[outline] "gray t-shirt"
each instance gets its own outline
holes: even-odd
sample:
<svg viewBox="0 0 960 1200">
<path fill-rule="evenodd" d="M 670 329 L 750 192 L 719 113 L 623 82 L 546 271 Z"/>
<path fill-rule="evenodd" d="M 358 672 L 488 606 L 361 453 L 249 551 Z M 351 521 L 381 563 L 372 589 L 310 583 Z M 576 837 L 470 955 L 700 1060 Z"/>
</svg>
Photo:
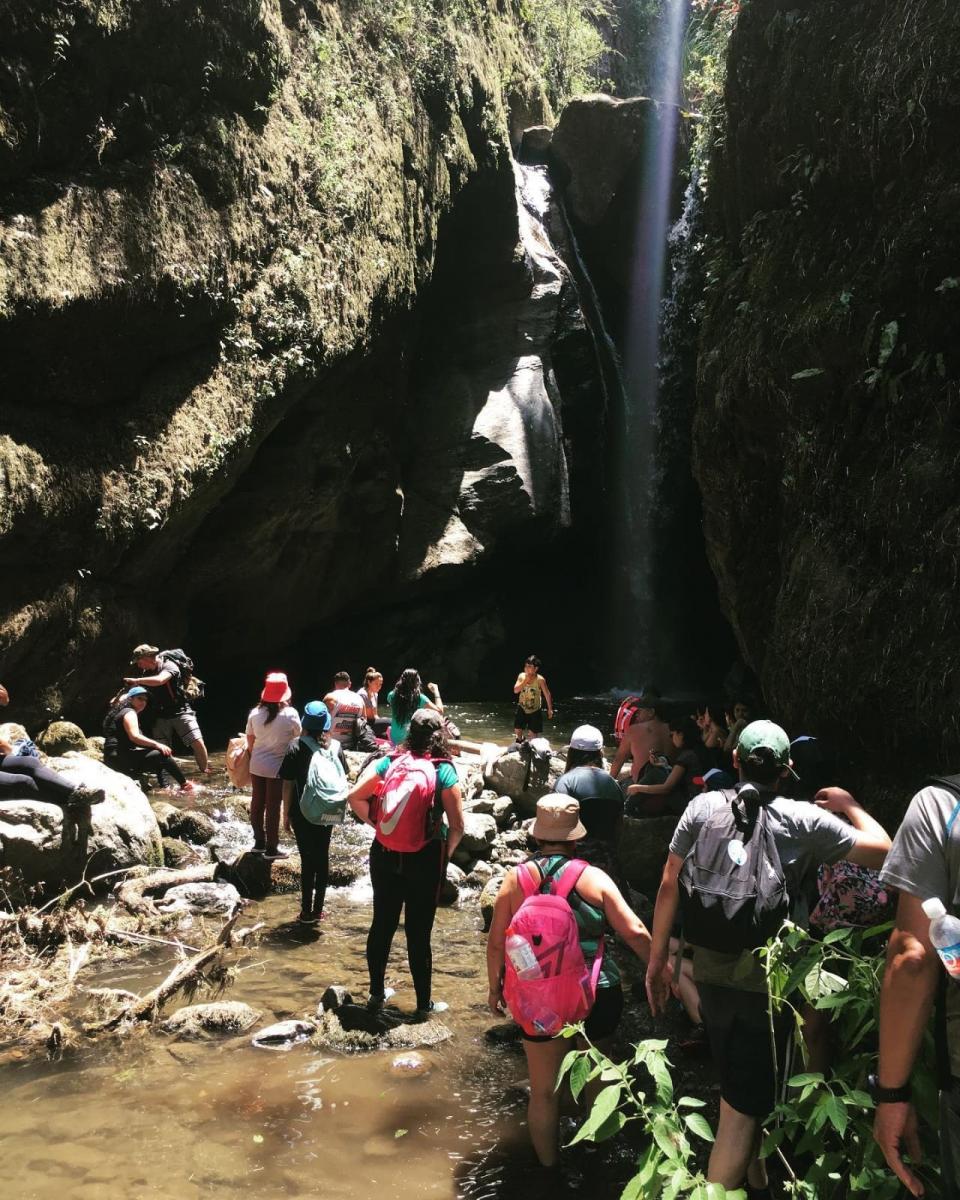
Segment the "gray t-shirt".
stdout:
<svg viewBox="0 0 960 1200">
<path fill-rule="evenodd" d="M 924 901 L 936 896 L 954 915 L 960 915 L 960 802 L 953 792 L 935 786 L 923 788 L 913 797 L 881 871 L 881 881 Z M 953 1075 L 960 1076 L 960 986 L 948 981 L 946 1006 L 947 1038 Z"/>
<path fill-rule="evenodd" d="M 790 894 L 795 900 L 795 909 L 802 903 L 804 877 L 821 864 L 832 864 L 847 856 L 857 842 L 855 829 L 832 813 L 807 802 L 776 796 L 767 805 L 767 819 L 773 834 Z M 735 954 L 722 953 L 694 946 L 694 976 L 696 981 L 737 988 L 748 991 L 765 991 L 766 985 L 762 964 L 751 951 Z M 693 798 L 681 816 L 670 845 L 670 852 L 686 859 L 710 814 L 730 803 L 722 792 L 710 792 Z M 795 911 L 795 919 L 805 920 L 806 912 Z"/>
</svg>

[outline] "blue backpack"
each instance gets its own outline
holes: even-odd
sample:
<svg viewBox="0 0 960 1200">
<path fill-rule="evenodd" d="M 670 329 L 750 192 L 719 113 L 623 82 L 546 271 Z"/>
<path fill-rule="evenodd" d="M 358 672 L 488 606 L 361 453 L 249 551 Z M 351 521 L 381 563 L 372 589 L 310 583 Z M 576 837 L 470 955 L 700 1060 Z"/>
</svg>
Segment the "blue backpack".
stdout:
<svg viewBox="0 0 960 1200">
<path fill-rule="evenodd" d="M 300 808 L 304 817 L 313 824 L 323 826 L 340 825 L 345 818 L 348 781 L 340 760 L 339 745 L 334 739 L 325 747 L 308 735 L 302 735 L 301 740 L 313 753 L 309 764 L 305 785 L 300 797 Z"/>
</svg>

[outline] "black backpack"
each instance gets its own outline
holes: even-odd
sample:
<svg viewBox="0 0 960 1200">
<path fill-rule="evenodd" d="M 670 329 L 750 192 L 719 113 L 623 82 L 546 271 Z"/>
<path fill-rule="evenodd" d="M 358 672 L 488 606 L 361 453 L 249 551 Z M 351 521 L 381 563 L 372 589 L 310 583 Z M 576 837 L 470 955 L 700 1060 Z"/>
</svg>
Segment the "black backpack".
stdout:
<svg viewBox="0 0 960 1200">
<path fill-rule="evenodd" d="M 721 792 L 728 803 L 708 817 L 684 862 L 678 879 L 684 939 L 690 944 L 724 953 L 739 953 L 762 946 L 777 933 L 792 909 L 787 884 L 766 809 L 774 794 L 762 795 L 749 783 L 739 789 Z"/>
<path fill-rule="evenodd" d="M 194 674 L 194 663 L 192 659 L 183 649 L 175 648 L 161 651 L 158 655 L 158 661 L 165 660 L 172 662 L 178 671 L 175 684 L 175 689 L 180 699 L 189 700 L 203 699 L 205 692 L 205 683 Z"/>
</svg>

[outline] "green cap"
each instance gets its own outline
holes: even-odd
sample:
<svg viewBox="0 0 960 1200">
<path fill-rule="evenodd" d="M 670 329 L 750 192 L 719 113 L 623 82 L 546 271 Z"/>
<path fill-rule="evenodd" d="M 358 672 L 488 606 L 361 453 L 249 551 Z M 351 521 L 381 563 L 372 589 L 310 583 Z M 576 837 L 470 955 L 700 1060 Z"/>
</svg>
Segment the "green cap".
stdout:
<svg viewBox="0 0 960 1200">
<path fill-rule="evenodd" d="M 769 720 L 758 720 L 747 725 L 740 734 L 737 746 L 738 755 L 745 759 L 758 750 L 764 749 L 772 753 L 775 762 L 784 767 L 790 766 L 790 741 L 785 731 L 779 726 Z"/>
</svg>

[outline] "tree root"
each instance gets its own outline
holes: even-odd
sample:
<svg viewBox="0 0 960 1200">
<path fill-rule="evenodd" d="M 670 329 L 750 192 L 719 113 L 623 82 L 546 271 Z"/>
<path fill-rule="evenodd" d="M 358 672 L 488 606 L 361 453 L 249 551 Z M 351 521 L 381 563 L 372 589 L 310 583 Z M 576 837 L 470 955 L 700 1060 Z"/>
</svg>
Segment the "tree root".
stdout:
<svg viewBox="0 0 960 1200">
<path fill-rule="evenodd" d="M 215 881 L 218 877 L 218 870 L 223 870 L 218 863 L 208 863 L 176 870 L 160 869 L 129 877 L 117 885 L 114 890 L 117 901 L 134 915 L 158 915 L 153 896 L 147 896 L 148 891 L 159 896 L 171 887 L 182 884 Z"/>
</svg>

